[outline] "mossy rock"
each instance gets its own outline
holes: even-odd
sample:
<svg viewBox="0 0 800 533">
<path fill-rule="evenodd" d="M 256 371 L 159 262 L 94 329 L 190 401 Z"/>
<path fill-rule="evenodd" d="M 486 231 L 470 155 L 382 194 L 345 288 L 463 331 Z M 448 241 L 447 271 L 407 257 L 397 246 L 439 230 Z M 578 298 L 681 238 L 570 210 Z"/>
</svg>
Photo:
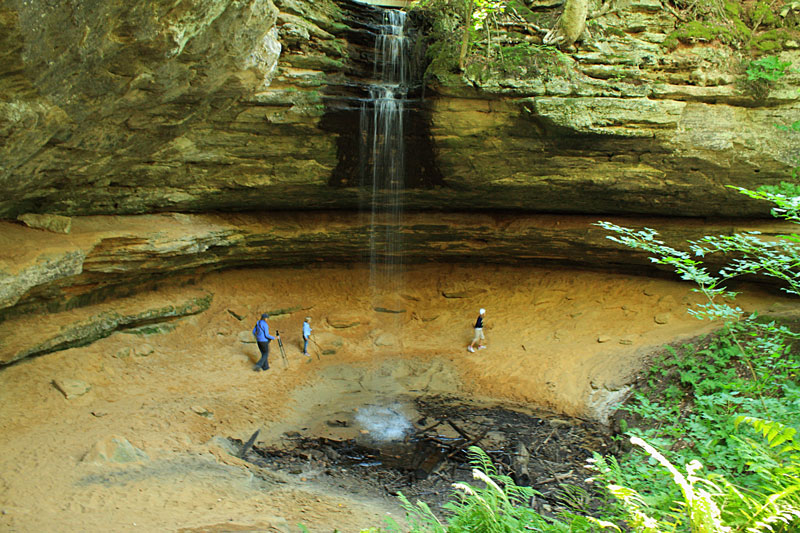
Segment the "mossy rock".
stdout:
<svg viewBox="0 0 800 533">
<path fill-rule="evenodd" d="M 756 36 L 750 41 L 749 46 L 752 51 L 759 53 L 774 53 L 783 50 L 785 46 L 785 42 L 791 39 L 791 35 L 787 32 L 785 30 L 773 29 Z"/>
<path fill-rule="evenodd" d="M 721 40 L 728 43 L 733 37 L 733 32 L 729 29 L 718 25 L 696 20 L 683 25 L 673 32 L 669 34 L 662 44 L 668 49 L 673 50 L 681 43 L 688 44 L 692 44 L 700 42 L 711 42 L 715 40 Z"/>
<path fill-rule="evenodd" d="M 764 26 L 771 26 L 779 22 L 772 8 L 765 2 L 762 1 L 757 3 L 750 13 L 750 19 L 753 21 L 760 21 L 760 24 Z"/>
</svg>

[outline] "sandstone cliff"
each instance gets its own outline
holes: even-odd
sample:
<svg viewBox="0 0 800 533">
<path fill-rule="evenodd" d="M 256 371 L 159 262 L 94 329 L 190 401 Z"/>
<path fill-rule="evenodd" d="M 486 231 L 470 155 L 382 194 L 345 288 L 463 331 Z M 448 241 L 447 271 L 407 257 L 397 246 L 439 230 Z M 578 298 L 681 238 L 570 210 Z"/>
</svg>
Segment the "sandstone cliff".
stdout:
<svg viewBox="0 0 800 533">
<path fill-rule="evenodd" d="M 351 160 L 359 81 L 370 75 L 376 10 L 350 2 L 284 0 L 212 1 L 64 2 L 58 6 L 6 0 L 0 6 L 0 47 L 3 51 L 0 112 L 0 215 L 11 219 L 22 213 L 114 214 L 162 211 L 355 209 L 359 204 Z M 446 84 L 434 79 L 421 104 L 429 122 L 410 129 L 420 136 L 414 168 L 435 169 L 441 180 L 407 192 L 408 209 L 509 209 L 538 212 L 714 216 L 764 215 L 766 210 L 726 189 L 726 185 L 753 186 L 785 179 L 797 153 L 798 133 L 779 135 L 774 126 L 800 119 L 796 73 L 791 73 L 759 101 L 737 89 L 739 54 L 709 42 L 670 51 L 659 45 L 679 22 L 658 0 L 623 2 L 616 11 L 596 19 L 593 40 L 570 55 L 558 55 L 557 71 L 528 69 L 516 63 L 501 72 L 472 70 Z M 798 54 L 783 51 L 783 58 L 798 63 Z"/>
<path fill-rule="evenodd" d="M 360 261 L 370 231 L 357 209 L 366 201 L 354 170 L 359 100 L 371 75 L 378 10 L 354 2 L 325 0 L 68 1 L 57 4 L 4 0 L 0 4 L 0 217 L 11 220 L 24 212 L 76 216 L 72 234 L 33 239 L 35 248 L 16 246 L 35 231 L 10 221 L 2 224 L 1 316 L 74 308 L 129 294 L 171 278 L 186 281 L 206 271 L 243 266 L 282 266 L 317 261 Z M 757 99 L 740 88 L 742 53 L 714 42 L 696 41 L 671 50 L 661 45 L 680 21 L 657 0 L 627 0 L 593 21 L 592 36 L 571 52 L 504 60 L 500 69 L 474 64 L 461 75 L 436 73 L 415 89 L 407 165 L 415 177 L 405 192 L 406 223 L 402 229 L 408 262 L 467 261 L 643 270 L 647 257 L 614 248 L 591 224 L 598 218 L 612 216 L 663 217 L 657 224 L 676 239 L 746 228 L 778 232 L 786 228 L 769 220 L 768 207 L 746 199 L 727 185 L 753 187 L 786 179 L 799 152 L 800 132 L 779 132 L 774 126 L 800 120 L 799 73 L 791 72 Z M 509 41 L 536 43 L 535 19 L 505 33 Z M 528 4 L 536 15 L 552 22 L 559 7 Z M 779 57 L 798 64 L 800 57 L 789 45 Z M 415 14 L 421 35 L 431 22 Z M 426 69 L 418 50 L 416 69 Z M 161 212 L 193 214 L 152 216 Z"/>
</svg>

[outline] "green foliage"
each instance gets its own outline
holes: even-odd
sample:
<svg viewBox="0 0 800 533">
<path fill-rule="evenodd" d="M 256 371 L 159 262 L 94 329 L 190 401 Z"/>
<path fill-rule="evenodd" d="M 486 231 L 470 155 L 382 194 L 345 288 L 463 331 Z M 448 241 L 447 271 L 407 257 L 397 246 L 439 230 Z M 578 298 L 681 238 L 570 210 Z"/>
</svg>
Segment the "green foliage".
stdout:
<svg viewBox="0 0 800 533">
<path fill-rule="evenodd" d="M 590 466 L 602 480 L 608 482 L 608 490 L 619 501 L 619 514 L 616 521 L 625 523 L 636 531 L 655 533 L 682 531 L 717 533 L 739 531 L 755 532 L 766 531 L 795 531 L 800 522 L 800 455 L 794 437 L 794 430 L 774 422 L 742 416 L 736 423 L 746 422 L 759 430 L 767 442 L 746 439 L 753 451 L 749 464 L 760 473 L 764 481 L 758 490 L 744 492 L 722 476 L 714 473 L 704 477 L 698 474 L 703 467 L 699 461 L 693 459 L 685 467 L 685 475 L 657 449 L 638 437 L 631 437 L 631 443 L 641 447 L 670 477 L 673 496 L 668 505 L 654 505 L 653 500 L 624 484 L 629 479 L 616 462 L 598 456 Z"/>
<path fill-rule="evenodd" d="M 662 45 L 669 49 L 676 49 L 680 43 L 689 44 L 704 42 L 711 42 L 717 40 L 726 43 L 731 43 L 736 40 L 734 32 L 731 28 L 711 23 L 695 20 L 682 25 L 676 30 L 670 33 L 664 41 Z"/>
<path fill-rule="evenodd" d="M 789 66 L 791 66 L 791 62 L 781 60 L 776 56 L 767 56 L 751 61 L 746 71 L 748 81 L 761 81 L 774 82 L 784 76 Z"/>
<path fill-rule="evenodd" d="M 493 533 L 513 533 L 529 530 L 536 531 L 565 532 L 572 531 L 567 523 L 545 518 L 527 506 L 527 502 L 538 493 L 529 487 L 518 487 L 509 476 L 499 475 L 487 454 L 479 448 L 474 446 L 469 449 L 474 478 L 482 482 L 483 486 L 478 487 L 465 483 L 457 483 L 453 485 L 456 490 L 455 497 L 444 506 L 449 516 L 444 523 L 434 514 L 428 505 L 420 501 L 412 505 L 402 493 L 399 498 L 406 512 L 411 532 L 456 533 L 478 532 Z M 395 523 L 389 523 L 389 531 L 401 531 Z"/>
<path fill-rule="evenodd" d="M 566 56 L 553 47 L 544 46 L 529 42 L 530 34 L 525 29 L 528 23 L 551 24 L 550 20 L 539 20 L 542 14 L 533 12 L 520 0 L 427 0 L 414 5 L 431 25 L 426 34 L 428 41 L 426 79 L 434 78 L 446 85 L 458 85 L 466 81 L 477 84 L 500 78 L 530 79 L 565 74 L 568 62 Z"/>
<path fill-rule="evenodd" d="M 616 459 L 596 455 L 590 466 L 599 478 L 608 482 L 608 490 L 618 502 L 617 514 L 602 518 L 567 515 L 561 520 L 543 517 L 527 506 L 527 502 L 535 493 L 531 488 L 517 487 L 509 477 L 499 475 L 486 453 L 476 447 L 469 448 L 474 478 L 483 482 L 482 488 L 463 483 L 455 483 L 456 497 L 445 505 L 450 514 L 444 522 L 423 501 L 412 505 L 401 493 L 400 497 L 412 532 L 455 533 L 515 533 L 521 531 L 574 532 L 608 529 L 624 531 L 618 524 L 624 523 L 628 530 L 650 533 L 689 531 L 700 533 L 725 533 L 733 531 L 789 531 L 800 519 L 799 497 L 800 491 L 798 452 L 800 448 L 794 440 L 795 430 L 773 422 L 744 416 L 736 422 L 749 424 L 767 439 L 767 445 L 753 440 L 747 440 L 755 452 L 751 464 L 763 473 L 769 484 L 770 492 L 746 494 L 719 475 L 700 476 L 703 465 L 697 460 L 690 461 L 682 471 L 653 446 L 639 437 L 631 437 L 631 443 L 643 449 L 656 467 L 670 478 L 674 496 L 662 508 L 654 507 L 652 499 L 625 484 L 628 479 Z M 404 531 L 395 521 L 388 519 L 387 530 L 394 532 Z M 761 458 L 768 452 L 773 463 Z"/>
<path fill-rule="evenodd" d="M 782 50 L 786 41 L 794 38 L 792 32 L 796 32 L 798 26 L 794 16 L 794 6 L 788 7 L 784 5 L 779 14 L 775 12 L 774 3 L 761 1 L 753 2 L 738 0 L 672 0 L 677 8 L 683 12 L 683 22 L 663 41 L 663 46 L 671 50 L 682 44 L 690 44 L 719 42 L 754 54 L 773 53 Z"/>
<path fill-rule="evenodd" d="M 650 229 L 634 230 L 602 222 L 598 224 L 614 233 L 609 238 L 626 246 L 651 252 L 653 262 L 671 267 L 683 279 L 694 282 L 707 301 L 689 312 L 702 319 L 723 320 L 724 327 L 704 342 L 666 351 L 653 365 L 647 376 L 647 388 L 638 391 L 623 409 L 629 416 L 627 433 L 643 438 L 663 450 L 680 451 L 679 463 L 703 462 L 713 472 L 704 487 L 721 512 L 717 515 L 725 524 L 712 520 L 712 525 L 681 526 L 672 502 L 683 500 L 688 508 L 685 487 L 654 475 L 649 461 L 630 456 L 622 468 L 602 458 L 595 462 L 601 477 L 617 489 L 613 491 L 630 517 L 626 521 L 641 531 L 660 531 L 671 523 L 675 528 L 686 527 L 694 531 L 790 531 L 800 524 L 800 471 L 798 447 L 794 442 L 800 406 L 800 358 L 791 348 L 798 335 L 785 325 L 760 319 L 756 315 L 744 316 L 742 310 L 731 305 L 734 295 L 724 287 L 729 280 L 744 275 L 763 275 L 783 281 L 783 291 L 800 296 L 800 253 L 797 234 L 786 235 L 783 239 L 765 240 L 757 233 L 711 236 L 688 242 L 687 250 L 674 249 L 658 239 L 658 233 Z M 800 224 L 798 187 L 794 185 L 753 191 L 738 189 L 752 198 L 774 203 L 773 215 Z M 772 57 L 754 63 L 753 78 L 772 80 L 780 78 L 788 66 Z M 703 263 L 712 253 L 729 258 L 724 267 L 713 273 Z M 753 427 L 768 443 L 740 435 L 742 421 Z M 800 128 L 794 124 L 785 129 Z"/>
<path fill-rule="evenodd" d="M 693 532 L 714 533 L 730 532 L 730 528 L 724 524 L 718 501 L 724 493 L 723 489 L 709 479 L 699 476 L 698 472 L 702 469 L 702 464 L 694 459 L 685 467 L 686 475 L 682 473 L 662 454 L 652 446 L 638 437 L 632 437 L 630 442 L 643 448 L 651 458 L 664 468 L 671 477 L 673 485 L 681 493 L 672 502 L 667 513 L 653 508 L 644 497 L 635 490 L 625 486 L 612 483 L 607 488 L 618 499 L 627 516 L 626 523 L 637 532 L 650 533 L 688 530 Z M 595 463 L 594 467 L 601 475 L 609 476 L 604 470 L 605 465 Z M 655 517 L 656 513 L 663 515 L 659 518 Z"/>
</svg>

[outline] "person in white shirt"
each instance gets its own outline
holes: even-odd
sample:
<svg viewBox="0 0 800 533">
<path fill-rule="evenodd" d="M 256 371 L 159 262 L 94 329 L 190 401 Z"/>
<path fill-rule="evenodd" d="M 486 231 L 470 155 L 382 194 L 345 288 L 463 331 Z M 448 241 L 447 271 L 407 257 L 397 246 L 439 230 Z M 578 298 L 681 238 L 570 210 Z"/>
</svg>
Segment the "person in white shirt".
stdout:
<svg viewBox="0 0 800 533">
<path fill-rule="evenodd" d="M 470 353 L 475 351 L 475 343 L 478 342 L 477 349 L 482 349 L 486 347 L 483 343 L 485 337 L 483 331 L 483 319 L 485 315 L 485 309 L 481 308 L 474 327 L 474 337 L 467 349 Z"/>
</svg>

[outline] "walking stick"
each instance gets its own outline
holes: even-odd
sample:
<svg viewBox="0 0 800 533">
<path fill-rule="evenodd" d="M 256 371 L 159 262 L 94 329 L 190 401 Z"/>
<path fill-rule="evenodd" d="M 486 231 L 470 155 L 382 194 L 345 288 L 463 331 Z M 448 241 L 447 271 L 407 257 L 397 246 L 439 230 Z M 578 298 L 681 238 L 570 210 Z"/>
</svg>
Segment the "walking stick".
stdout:
<svg viewBox="0 0 800 533">
<path fill-rule="evenodd" d="M 280 336 L 279 331 L 276 330 L 276 335 L 278 342 L 280 351 L 285 364 L 285 368 L 288 368 L 288 360 L 283 347 L 282 340 Z"/>
</svg>

